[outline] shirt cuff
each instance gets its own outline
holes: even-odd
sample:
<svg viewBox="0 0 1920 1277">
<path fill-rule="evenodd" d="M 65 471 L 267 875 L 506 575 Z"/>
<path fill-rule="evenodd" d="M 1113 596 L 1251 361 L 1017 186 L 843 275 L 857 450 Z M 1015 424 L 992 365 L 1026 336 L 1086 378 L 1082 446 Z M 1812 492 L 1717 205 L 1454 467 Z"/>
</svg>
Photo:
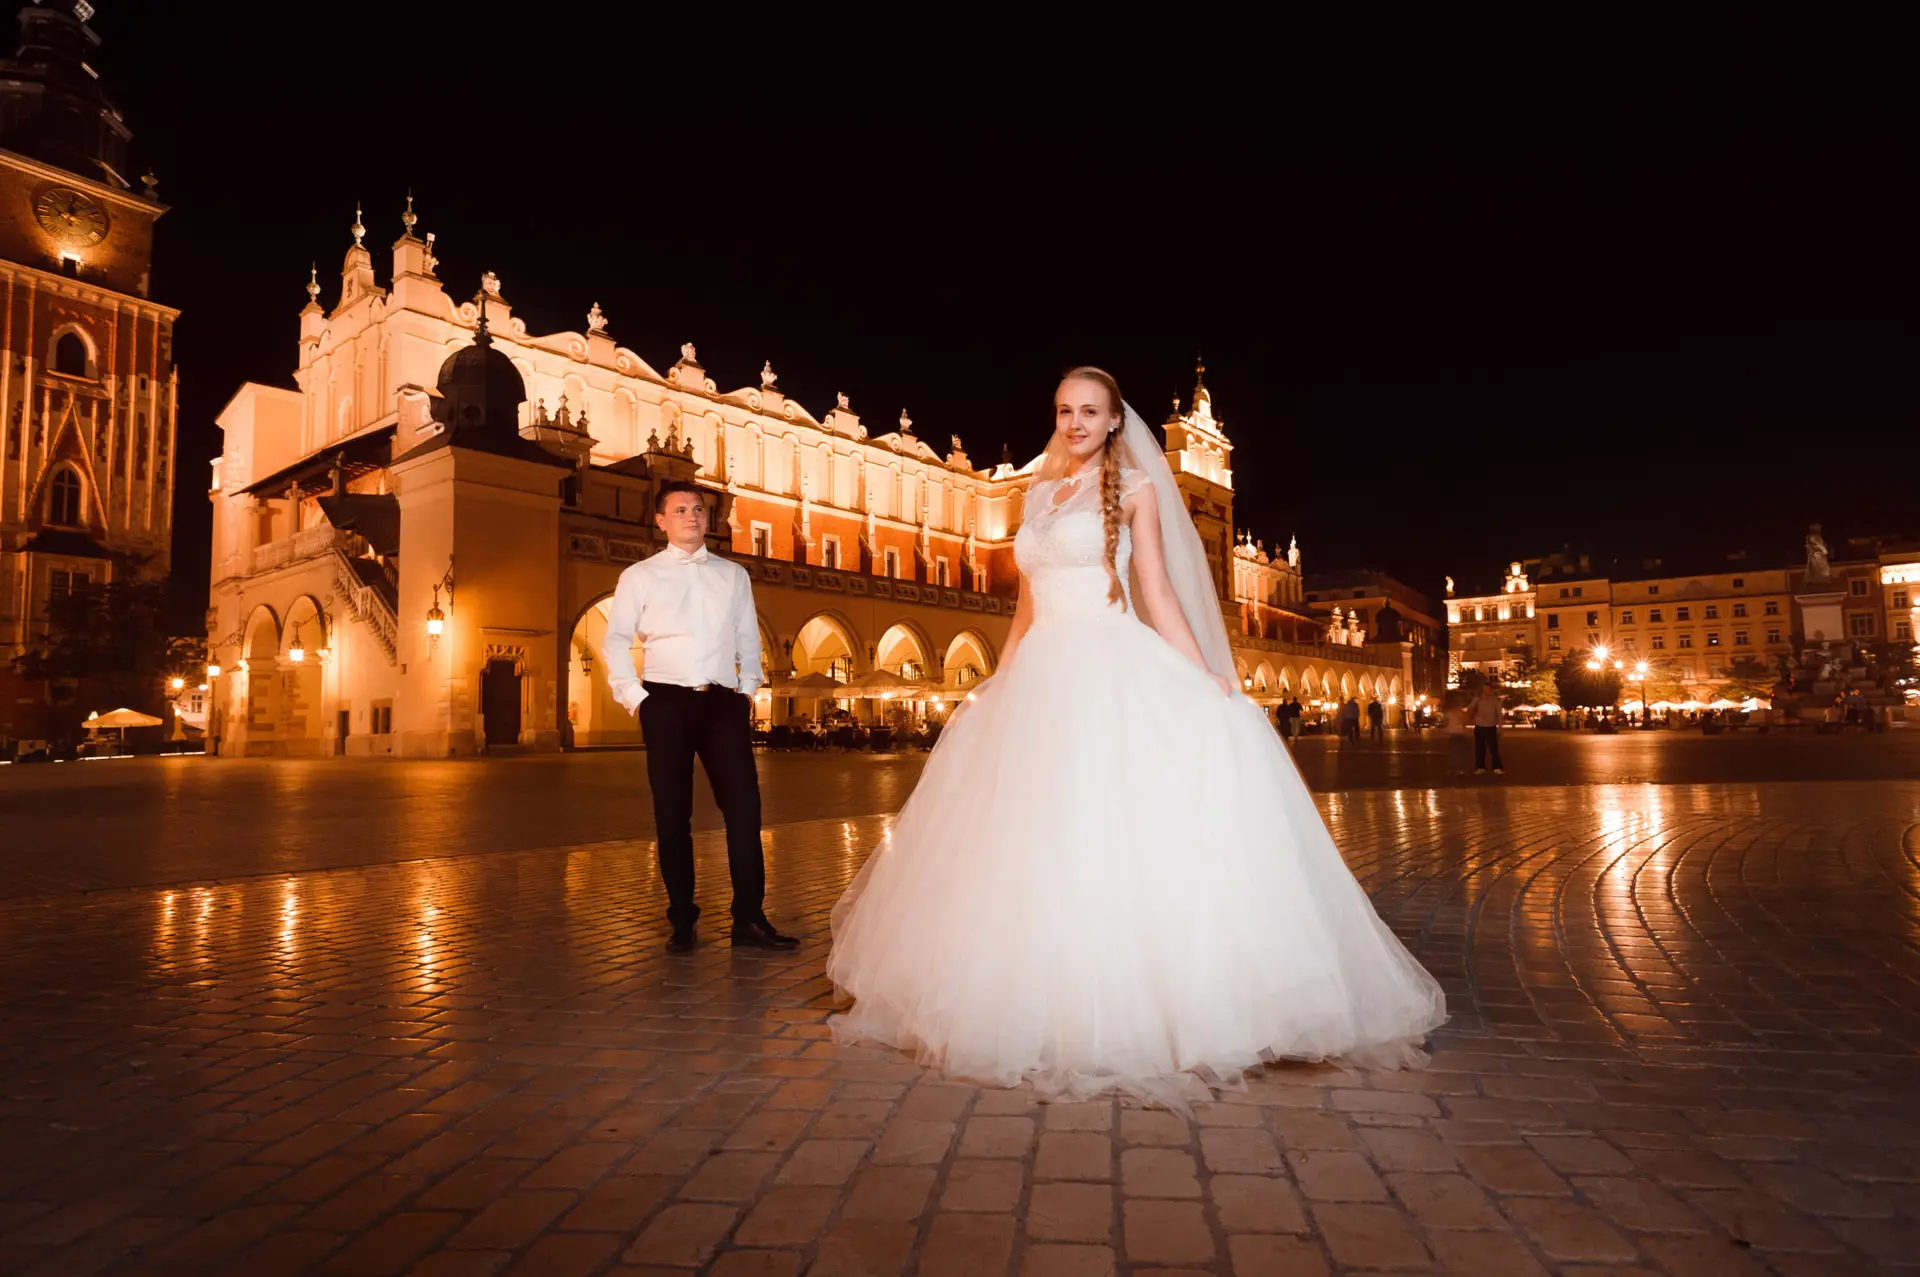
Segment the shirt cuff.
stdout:
<svg viewBox="0 0 1920 1277">
<path fill-rule="evenodd" d="M 636 713 L 642 701 L 649 695 L 642 685 L 636 682 L 624 688 L 616 690 L 614 694 L 618 703 L 630 713 Z"/>
</svg>

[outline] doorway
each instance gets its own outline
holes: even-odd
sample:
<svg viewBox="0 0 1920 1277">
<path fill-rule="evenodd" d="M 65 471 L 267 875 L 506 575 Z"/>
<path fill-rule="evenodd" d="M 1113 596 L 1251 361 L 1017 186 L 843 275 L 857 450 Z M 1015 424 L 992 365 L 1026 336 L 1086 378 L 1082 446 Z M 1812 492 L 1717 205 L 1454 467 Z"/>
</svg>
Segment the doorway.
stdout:
<svg viewBox="0 0 1920 1277">
<path fill-rule="evenodd" d="M 513 660 L 497 658 L 488 662 L 483 672 L 482 687 L 482 710 L 488 747 L 513 746 L 519 743 L 521 728 L 520 678 Z"/>
</svg>

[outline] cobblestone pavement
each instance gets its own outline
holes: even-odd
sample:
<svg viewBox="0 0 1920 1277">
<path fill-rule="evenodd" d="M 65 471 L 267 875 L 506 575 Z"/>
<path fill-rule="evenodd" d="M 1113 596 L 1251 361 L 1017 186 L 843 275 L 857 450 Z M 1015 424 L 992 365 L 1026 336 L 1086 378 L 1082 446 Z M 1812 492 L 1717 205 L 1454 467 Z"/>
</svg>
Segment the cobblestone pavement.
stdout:
<svg viewBox="0 0 1920 1277">
<path fill-rule="evenodd" d="M 662 953 L 661 898 L 642 842 L 476 854 L 193 886 L 12 899 L 0 915 L 0 1272 L 245 1274 L 851 1274 L 1351 1273 L 1409 1269 L 1463 1273 L 1853 1274 L 1920 1263 L 1920 784 L 1885 782 L 1369 791 L 1324 798 L 1337 838 L 1384 915 L 1446 985 L 1454 1013 L 1427 1071 L 1383 1074 L 1278 1066 L 1193 1117 L 1110 1103 L 1037 1106 L 1026 1093 L 943 1082 L 896 1055 L 830 1042 L 826 912 L 887 820 L 883 814 L 789 823 L 768 830 L 771 912 L 810 939 L 794 954 Z M 701 835 L 703 882 L 721 883 L 722 847 Z"/>
<path fill-rule="evenodd" d="M 124 886 L 157 885 L 390 862 L 405 859 L 585 844 L 651 834 L 641 752 L 605 752 L 557 756 L 455 761 L 334 759 L 278 762 L 177 757 L 0 769 L 0 899 Z M 1298 742 L 1294 756 L 1316 792 L 1473 786 L 1897 779 L 1920 780 L 1920 729 L 1873 737 L 1741 732 L 1709 738 L 1694 732 L 1630 732 L 1610 737 L 1557 732 L 1508 731 L 1505 778 L 1464 774 L 1453 765 L 1445 738 L 1433 733 L 1347 747 L 1317 736 Z M 769 823 L 882 814 L 898 810 L 918 778 L 925 756 L 827 754 L 762 754 L 759 767 Z M 696 829 L 719 829 L 719 814 L 702 784 L 696 790 Z"/>
</svg>

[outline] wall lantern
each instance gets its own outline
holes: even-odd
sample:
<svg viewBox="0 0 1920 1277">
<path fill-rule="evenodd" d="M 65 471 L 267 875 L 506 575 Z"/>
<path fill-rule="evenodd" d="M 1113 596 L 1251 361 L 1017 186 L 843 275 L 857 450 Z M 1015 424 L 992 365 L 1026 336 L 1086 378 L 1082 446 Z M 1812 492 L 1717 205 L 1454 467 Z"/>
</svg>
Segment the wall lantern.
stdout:
<svg viewBox="0 0 1920 1277">
<path fill-rule="evenodd" d="M 300 637 L 300 629 L 296 622 L 294 638 L 288 653 L 289 658 L 296 664 L 303 663 L 306 653 Z"/>
<path fill-rule="evenodd" d="M 433 587 L 434 601 L 427 614 L 426 621 L 428 635 L 436 638 L 442 634 L 444 627 L 445 615 L 439 604 L 439 588 L 437 584 Z"/>
</svg>

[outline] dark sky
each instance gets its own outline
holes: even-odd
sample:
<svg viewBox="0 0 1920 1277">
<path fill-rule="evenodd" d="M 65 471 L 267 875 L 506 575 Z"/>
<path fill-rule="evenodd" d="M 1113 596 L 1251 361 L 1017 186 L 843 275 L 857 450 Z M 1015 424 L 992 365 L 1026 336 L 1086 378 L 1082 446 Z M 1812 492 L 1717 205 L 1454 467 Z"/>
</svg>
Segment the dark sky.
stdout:
<svg viewBox="0 0 1920 1277">
<path fill-rule="evenodd" d="M 1054 377 L 1075 361 L 1105 364 L 1155 423 L 1204 350 L 1216 407 L 1236 448 L 1239 521 L 1272 543 L 1298 533 L 1310 568 L 1376 566 L 1436 594 L 1442 572 L 1475 579 L 1511 557 L 1573 545 L 1612 550 L 1750 549 L 1757 559 L 1794 560 L 1810 519 L 1842 534 L 1920 529 L 1915 493 L 1916 191 L 1910 77 L 1894 60 L 1902 39 L 1857 18 L 1770 28 L 1640 26 L 1587 16 L 1512 23 L 1434 18 L 1350 28 L 1178 26 L 1129 44 L 999 28 L 877 43 L 618 26 L 620 7 L 555 5 L 478 20 L 478 6 L 311 7 L 304 28 L 270 28 L 267 10 L 106 2 L 97 18 L 105 74 L 173 211 L 161 222 L 153 296 L 181 307 L 182 461 L 218 451 L 212 417 L 244 378 L 290 384 L 307 264 L 316 259 L 331 304 L 357 198 L 383 275 L 408 186 L 457 296 L 489 268 L 534 331 L 579 327 L 597 299 L 617 339 L 662 368 L 689 339 L 723 388 L 747 384 L 770 356 L 787 391 L 820 413 L 842 389 L 877 432 L 907 406 L 924 437 L 961 433 L 977 461 L 1039 449 Z M 204 468 L 182 464 L 176 566 L 194 589 L 206 571 Z"/>
</svg>

